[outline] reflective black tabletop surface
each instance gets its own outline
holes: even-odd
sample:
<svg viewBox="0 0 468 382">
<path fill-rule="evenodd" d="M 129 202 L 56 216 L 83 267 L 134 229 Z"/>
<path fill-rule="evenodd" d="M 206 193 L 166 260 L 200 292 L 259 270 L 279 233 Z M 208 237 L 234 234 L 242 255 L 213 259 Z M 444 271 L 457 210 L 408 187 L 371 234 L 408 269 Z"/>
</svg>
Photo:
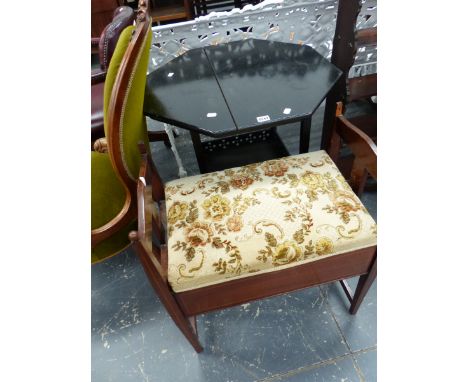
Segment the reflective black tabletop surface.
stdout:
<svg viewBox="0 0 468 382">
<path fill-rule="evenodd" d="M 221 92 L 215 76 L 203 48 L 191 50 L 173 60 L 149 74 L 147 78 L 144 106 L 144 114 L 155 119 L 185 128 L 190 128 L 209 135 L 224 135 L 237 129 Z"/>
<path fill-rule="evenodd" d="M 309 46 L 254 39 L 249 39 L 230 43 L 190 50 L 149 74 L 147 78 L 144 113 L 153 118 L 215 137 L 221 137 L 256 130 L 300 120 L 311 115 L 323 100 L 341 75 L 339 70 Z"/>
</svg>

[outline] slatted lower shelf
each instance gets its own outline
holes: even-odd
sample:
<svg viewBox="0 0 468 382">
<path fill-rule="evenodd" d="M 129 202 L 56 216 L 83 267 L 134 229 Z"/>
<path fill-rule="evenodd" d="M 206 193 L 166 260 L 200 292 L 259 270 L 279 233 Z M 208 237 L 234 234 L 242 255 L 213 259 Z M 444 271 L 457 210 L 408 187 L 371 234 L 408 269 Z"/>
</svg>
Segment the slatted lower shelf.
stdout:
<svg viewBox="0 0 468 382">
<path fill-rule="evenodd" d="M 232 137 L 212 140 L 202 142 L 202 146 L 204 154 L 204 173 L 222 170 L 225 169 L 255 163 L 287 156 L 290 154 L 274 128 L 257 132 L 244 134 Z"/>
</svg>

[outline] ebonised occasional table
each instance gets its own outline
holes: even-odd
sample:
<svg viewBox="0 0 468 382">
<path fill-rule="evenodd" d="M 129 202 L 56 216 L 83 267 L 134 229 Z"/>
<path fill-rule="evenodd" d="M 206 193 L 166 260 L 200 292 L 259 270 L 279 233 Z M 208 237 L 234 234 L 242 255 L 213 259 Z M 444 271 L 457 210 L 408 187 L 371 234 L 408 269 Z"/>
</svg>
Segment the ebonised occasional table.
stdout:
<svg viewBox="0 0 468 382">
<path fill-rule="evenodd" d="M 312 115 L 343 73 L 309 46 L 255 39 L 247 39 L 215 46 L 193 49 L 148 74 L 145 93 L 144 114 L 149 117 L 190 131 L 201 174 L 290 155 L 275 130 L 277 126 L 297 122 L 301 122 L 299 153 L 308 152 Z M 201 142 L 200 133 L 218 139 Z"/>
</svg>

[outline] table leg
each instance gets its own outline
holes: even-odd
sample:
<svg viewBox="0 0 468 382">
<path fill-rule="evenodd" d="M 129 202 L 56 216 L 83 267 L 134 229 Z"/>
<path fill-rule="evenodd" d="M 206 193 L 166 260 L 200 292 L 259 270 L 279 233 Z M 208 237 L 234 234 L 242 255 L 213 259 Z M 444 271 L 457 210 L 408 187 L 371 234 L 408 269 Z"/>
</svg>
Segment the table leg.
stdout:
<svg viewBox="0 0 468 382">
<path fill-rule="evenodd" d="M 175 141 L 173 127 L 165 123 L 164 122 L 164 127 L 167 135 L 170 142 L 170 145 L 176 160 L 176 162 L 178 166 L 178 170 L 179 178 L 186 177 L 187 173 L 183 165 L 176 146 Z"/>
<path fill-rule="evenodd" d="M 204 150 L 201 143 L 200 134 L 196 132 L 192 131 L 190 131 L 192 141 L 195 153 L 199 167 L 200 173 L 205 173 L 205 159 Z"/>
<path fill-rule="evenodd" d="M 311 116 L 301 120 L 300 133 L 299 154 L 306 153 L 310 150 L 309 149 L 310 132 L 311 126 Z"/>
</svg>

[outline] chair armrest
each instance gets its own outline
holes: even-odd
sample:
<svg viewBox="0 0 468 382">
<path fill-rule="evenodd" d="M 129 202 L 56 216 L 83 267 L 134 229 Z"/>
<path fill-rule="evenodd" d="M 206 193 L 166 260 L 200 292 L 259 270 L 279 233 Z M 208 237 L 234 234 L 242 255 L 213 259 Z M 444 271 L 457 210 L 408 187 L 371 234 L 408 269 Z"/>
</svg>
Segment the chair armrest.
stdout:
<svg viewBox="0 0 468 382">
<path fill-rule="evenodd" d="M 91 85 L 93 85 L 104 82 L 106 77 L 107 71 L 103 71 L 99 70 L 100 71 L 92 71 L 91 76 Z"/>
<path fill-rule="evenodd" d="M 91 229 L 91 247 L 93 248 L 100 243 L 109 238 L 113 235 L 126 227 L 135 219 L 136 213 L 136 204 L 134 200 L 133 192 L 124 184 L 123 186 L 125 191 L 125 201 L 119 212 L 110 220 L 102 226 L 96 227 Z M 95 164 L 93 164 L 95 160 L 99 160 L 99 157 L 106 154 L 101 154 L 91 151 L 91 167 L 93 168 Z M 92 182 L 98 182 L 106 178 L 96 178 L 92 177 Z"/>
<path fill-rule="evenodd" d="M 350 122 L 345 117 L 339 116 L 337 122 L 337 132 L 351 150 L 360 164 L 369 171 L 370 175 L 375 179 L 377 179 L 377 147 L 371 138 Z"/>
<path fill-rule="evenodd" d="M 360 196 L 364 190 L 368 173 L 377 181 L 377 147 L 370 137 L 344 117 L 342 114 L 342 103 L 338 101 L 337 106 L 334 126 L 329 146 L 327 150 L 331 158 L 337 163 L 339 162 L 339 157 L 342 140 L 349 147 L 354 155 L 350 176 L 347 180 L 356 195 Z"/>
<path fill-rule="evenodd" d="M 353 168 L 360 169 L 366 169 L 373 178 L 377 181 L 377 147 L 370 137 L 361 130 L 346 119 L 342 114 L 342 105 L 340 101 L 337 106 L 337 114 L 335 124 L 335 132 L 347 145 L 351 150 L 355 156 L 355 163 Z"/>
</svg>

